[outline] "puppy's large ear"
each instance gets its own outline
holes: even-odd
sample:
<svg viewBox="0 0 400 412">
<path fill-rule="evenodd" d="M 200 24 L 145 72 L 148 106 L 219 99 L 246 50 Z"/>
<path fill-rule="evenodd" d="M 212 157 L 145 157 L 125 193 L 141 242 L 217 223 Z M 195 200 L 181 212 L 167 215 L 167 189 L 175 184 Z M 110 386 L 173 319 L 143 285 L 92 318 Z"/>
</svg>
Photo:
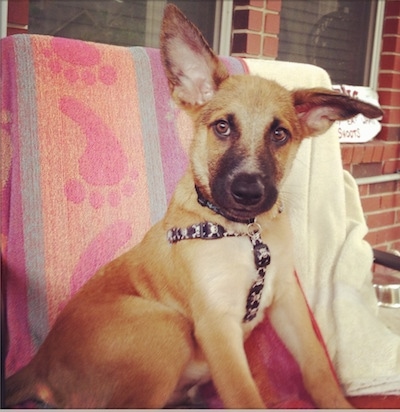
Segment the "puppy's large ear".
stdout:
<svg viewBox="0 0 400 412">
<path fill-rule="evenodd" d="M 160 41 L 161 56 L 168 80 L 172 95 L 176 102 L 184 106 L 191 105 L 189 106 L 201 105 L 210 100 L 221 82 L 229 76 L 228 71 L 213 52 L 198 29 L 187 19 L 177 7 L 172 4 L 168 4 L 165 9 L 161 30 Z"/>
<path fill-rule="evenodd" d="M 335 120 L 344 120 L 349 119 L 360 113 L 367 117 L 372 119 L 381 117 L 383 113 L 379 108 L 370 104 L 352 98 L 343 94 L 326 89 L 318 88 L 312 89 L 297 90 L 293 92 L 294 103 L 296 111 L 304 129 L 304 136 L 315 136 L 324 133 L 332 124 Z"/>
</svg>

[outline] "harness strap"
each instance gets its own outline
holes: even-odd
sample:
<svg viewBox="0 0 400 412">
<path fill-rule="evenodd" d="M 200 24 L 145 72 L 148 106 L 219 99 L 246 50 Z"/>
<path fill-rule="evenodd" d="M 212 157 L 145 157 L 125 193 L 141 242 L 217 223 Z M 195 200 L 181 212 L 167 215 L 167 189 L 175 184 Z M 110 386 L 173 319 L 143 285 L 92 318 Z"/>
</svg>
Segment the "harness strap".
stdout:
<svg viewBox="0 0 400 412">
<path fill-rule="evenodd" d="M 267 267 L 271 261 L 271 257 L 269 247 L 262 241 L 260 233 L 261 227 L 256 223 L 248 224 L 248 234 L 253 246 L 254 259 L 257 272 L 257 278 L 250 289 L 247 300 L 246 309 L 246 313 L 243 320 L 244 322 L 248 322 L 255 318 L 257 314 L 262 294 Z"/>
<path fill-rule="evenodd" d="M 172 244 L 182 240 L 197 239 L 218 239 L 226 237 L 231 237 L 248 236 L 253 246 L 254 260 L 257 271 L 257 278 L 250 289 L 247 300 L 246 307 L 246 312 L 242 322 L 248 322 L 255 318 L 257 314 L 261 298 L 264 285 L 264 280 L 266 272 L 266 268 L 270 263 L 271 259 L 269 249 L 267 245 L 263 243 L 260 234 L 261 228 L 259 224 L 255 222 L 248 224 L 248 233 L 241 233 L 227 232 L 223 226 L 209 222 L 200 222 L 202 223 L 192 225 L 186 228 L 173 228 L 167 231 L 167 236 L 168 242 Z"/>
<path fill-rule="evenodd" d="M 194 239 L 217 239 L 225 237 L 232 237 L 244 236 L 241 234 L 227 232 L 223 226 L 209 222 L 200 222 L 202 223 L 192 225 L 186 228 L 173 228 L 167 231 L 167 236 L 169 243 L 175 243 L 181 240 Z"/>
</svg>

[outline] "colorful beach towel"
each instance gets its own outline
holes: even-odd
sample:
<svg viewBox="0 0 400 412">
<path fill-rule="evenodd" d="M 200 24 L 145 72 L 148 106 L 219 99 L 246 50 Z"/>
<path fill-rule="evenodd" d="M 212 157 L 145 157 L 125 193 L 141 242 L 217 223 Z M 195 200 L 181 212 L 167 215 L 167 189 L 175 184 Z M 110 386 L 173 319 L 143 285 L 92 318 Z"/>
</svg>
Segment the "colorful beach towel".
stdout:
<svg viewBox="0 0 400 412">
<path fill-rule="evenodd" d="M 10 344 L 6 370 L 11 373 L 26 363 L 45 337 L 58 314 L 67 301 L 99 267 L 140 241 L 150 226 L 162 217 L 177 182 L 187 167 L 187 151 L 192 135 L 190 119 L 170 102 L 168 86 L 162 70 L 159 51 L 154 49 L 114 47 L 54 37 L 22 35 L 4 39 L 2 44 L 2 178 L 2 250 L 7 281 L 7 310 Z M 243 72 L 244 67 L 239 60 L 227 58 L 225 62 L 232 72 Z"/>
</svg>

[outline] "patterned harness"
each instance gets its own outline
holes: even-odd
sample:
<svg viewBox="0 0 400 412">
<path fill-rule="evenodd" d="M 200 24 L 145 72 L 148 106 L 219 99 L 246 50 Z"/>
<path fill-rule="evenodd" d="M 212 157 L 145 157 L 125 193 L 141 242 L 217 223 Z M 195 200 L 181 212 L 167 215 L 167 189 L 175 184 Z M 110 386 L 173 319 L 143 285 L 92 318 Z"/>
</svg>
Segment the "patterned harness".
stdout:
<svg viewBox="0 0 400 412">
<path fill-rule="evenodd" d="M 264 285 L 264 280 L 267 266 L 270 264 L 271 258 L 269 248 L 261 239 L 261 227 L 254 219 L 250 219 L 248 222 L 247 233 L 239 233 L 229 232 L 221 225 L 210 222 L 203 222 L 192 225 L 186 228 L 173 228 L 167 231 L 167 238 L 169 243 L 173 244 L 183 240 L 196 239 L 202 239 L 207 240 L 228 237 L 248 236 L 253 246 L 254 260 L 257 271 L 257 278 L 253 283 L 249 291 L 246 307 L 246 312 L 242 322 L 248 322 L 255 318 L 257 314 L 261 298 Z M 208 201 L 204 199 L 199 190 L 196 188 L 198 195 L 198 200 L 201 205 L 209 208 L 222 216 L 226 217 L 218 208 Z"/>
</svg>

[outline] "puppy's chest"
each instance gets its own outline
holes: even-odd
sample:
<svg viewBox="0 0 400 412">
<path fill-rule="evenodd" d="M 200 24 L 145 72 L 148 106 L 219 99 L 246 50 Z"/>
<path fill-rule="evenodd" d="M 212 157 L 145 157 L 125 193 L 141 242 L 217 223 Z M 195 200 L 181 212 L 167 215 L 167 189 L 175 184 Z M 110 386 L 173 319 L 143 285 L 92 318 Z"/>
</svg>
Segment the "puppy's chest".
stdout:
<svg viewBox="0 0 400 412">
<path fill-rule="evenodd" d="M 251 288 L 260 276 L 256 266 L 253 246 L 248 235 L 235 238 L 227 238 L 203 241 L 202 250 L 202 256 L 197 263 L 193 273 L 196 286 L 209 307 L 225 313 L 229 313 L 243 320 L 246 310 L 246 306 Z M 262 317 L 263 310 L 271 303 L 273 295 L 273 280 L 276 274 L 276 266 L 271 259 L 271 264 L 265 267 L 264 285 L 261 290 L 259 306 L 257 317 L 250 324 L 255 325 Z"/>
</svg>

